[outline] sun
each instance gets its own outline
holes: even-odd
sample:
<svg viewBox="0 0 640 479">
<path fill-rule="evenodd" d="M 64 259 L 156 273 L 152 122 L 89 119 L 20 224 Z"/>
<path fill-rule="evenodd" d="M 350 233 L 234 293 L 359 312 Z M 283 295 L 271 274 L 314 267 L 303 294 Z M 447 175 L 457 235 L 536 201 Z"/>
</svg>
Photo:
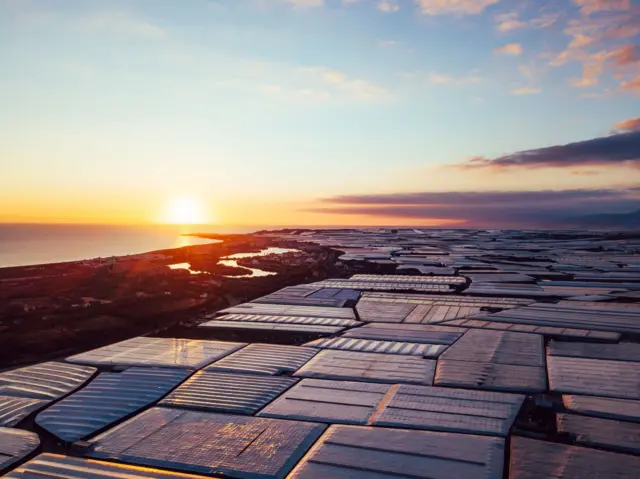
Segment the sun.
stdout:
<svg viewBox="0 0 640 479">
<path fill-rule="evenodd" d="M 172 198 L 167 205 L 165 217 L 165 222 L 172 224 L 186 225 L 197 224 L 206 224 L 206 216 L 200 203 L 192 198 L 186 197 Z"/>
</svg>

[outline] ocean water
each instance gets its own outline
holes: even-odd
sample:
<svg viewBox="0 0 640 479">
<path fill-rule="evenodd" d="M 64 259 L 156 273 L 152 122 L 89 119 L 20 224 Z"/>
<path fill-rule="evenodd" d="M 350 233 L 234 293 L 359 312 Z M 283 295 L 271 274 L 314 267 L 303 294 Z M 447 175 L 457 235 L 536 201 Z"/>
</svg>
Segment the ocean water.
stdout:
<svg viewBox="0 0 640 479">
<path fill-rule="evenodd" d="M 20 224 L 0 224 L 0 267 L 52 263 L 142 253 L 150 251 L 207 243 L 206 239 L 182 236 L 186 233 L 249 233 L 265 227 L 221 227 L 213 225 L 183 226 L 166 225 L 132 226 L 97 225 Z"/>
</svg>

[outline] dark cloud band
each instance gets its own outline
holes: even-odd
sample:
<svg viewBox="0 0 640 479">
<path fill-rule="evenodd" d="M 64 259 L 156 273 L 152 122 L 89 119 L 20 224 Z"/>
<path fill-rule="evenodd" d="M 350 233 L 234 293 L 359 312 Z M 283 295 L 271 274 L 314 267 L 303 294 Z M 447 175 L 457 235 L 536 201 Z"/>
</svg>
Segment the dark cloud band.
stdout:
<svg viewBox="0 0 640 479">
<path fill-rule="evenodd" d="M 317 213 L 349 215 L 363 215 L 384 218 L 394 217 L 408 220 L 433 219 L 459 220 L 474 226 L 496 225 L 531 226 L 557 225 L 561 219 L 589 214 L 632 211 L 640 208 L 640 187 L 627 189 L 604 189 L 590 190 L 586 189 L 564 190 L 530 191 L 457 192 L 372 195 L 353 195 L 328 198 L 323 200 L 326 206 L 310 210 Z"/>
<path fill-rule="evenodd" d="M 621 165 L 640 168 L 640 131 L 631 131 L 569 144 L 524 151 L 492 159 L 477 157 L 455 167 L 465 169 L 492 168 L 496 169 L 515 168 L 570 167 L 593 166 L 608 166 Z"/>
</svg>

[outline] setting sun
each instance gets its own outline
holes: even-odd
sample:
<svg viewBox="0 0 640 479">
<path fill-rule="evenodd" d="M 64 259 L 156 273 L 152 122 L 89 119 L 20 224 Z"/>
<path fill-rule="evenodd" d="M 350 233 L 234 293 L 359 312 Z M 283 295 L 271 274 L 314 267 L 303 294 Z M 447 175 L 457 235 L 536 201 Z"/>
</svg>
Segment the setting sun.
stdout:
<svg viewBox="0 0 640 479">
<path fill-rule="evenodd" d="M 202 207 L 197 201 L 192 198 L 184 197 L 179 198 L 175 198 L 169 201 L 166 209 L 165 218 L 165 222 L 173 224 L 203 224 L 208 222 Z"/>
</svg>

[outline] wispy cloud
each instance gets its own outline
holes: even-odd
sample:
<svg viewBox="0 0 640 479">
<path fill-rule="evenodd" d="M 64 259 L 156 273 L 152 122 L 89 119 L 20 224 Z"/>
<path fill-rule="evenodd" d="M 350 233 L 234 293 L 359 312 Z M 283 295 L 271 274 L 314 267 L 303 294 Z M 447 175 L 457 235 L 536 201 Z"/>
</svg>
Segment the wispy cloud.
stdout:
<svg viewBox="0 0 640 479">
<path fill-rule="evenodd" d="M 623 91 L 627 92 L 640 93 L 640 76 L 637 77 L 631 80 L 622 82 L 620 86 L 620 90 Z"/>
<path fill-rule="evenodd" d="M 569 83 L 573 86 L 579 88 L 586 88 L 594 86 L 598 84 L 598 77 L 573 77 L 569 79 Z"/>
<path fill-rule="evenodd" d="M 531 81 L 535 80 L 535 70 L 533 66 L 531 65 L 519 65 L 518 69 L 522 76 Z"/>
<path fill-rule="evenodd" d="M 503 32 L 507 32 L 524 28 L 527 26 L 527 22 L 521 20 L 518 12 L 508 12 L 506 13 L 502 13 L 493 18 L 496 23 L 496 27 L 499 31 Z"/>
<path fill-rule="evenodd" d="M 578 170 L 570 172 L 572 175 L 587 176 L 595 176 L 599 174 L 599 172 L 598 171 L 590 170 Z"/>
<path fill-rule="evenodd" d="M 298 7 L 307 7 L 305 8 L 314 7 L 320 7 L 324 5 L 324 0 L 284 0 L 288 3 L 294 5 Z"/>
<path fill-rule="evenodd" d="M 602 99 L 610 97 L 613 93 L 610 89 L 606 88 L 605 89 L 599 92 L 589 92 L 581 94 L 581 98 L 590 99 Z"/>
<path fill-rule="evenodd" d="M 640 194 L 640 187 L 627 190 L 601 189 L 594 190 L 590 189 L 525 191 L 472 191 L 450 192 L 426 192 L 375 194 L 347 195 L 336 196 L 323 199 L 322 202 L 326 203 L 348 205 L 431 205 L 502 205 L 513 202 L 524 203 L 543 202 L 572 201 L 593 198 L 603 199 L 615 197 L 626 196 L 630 193 Z"/>
<path fill-rule="evenodd" d="M 322 66 L 300 67 L 286 63 L 263 61 L 257 61 L 230 56 L 221 56 L 218 61 L 220 65 L 225 64 L 227 68 L 220 68 L 216 76 L 216 80 L 209 83 L 213 87 L 245 93 L 249 95 L 259 94 L 265 100 L 274 99 L 279 105 L 316 106 L 331 104 L 351 105 L 386 101 L 394 97 L 388 89 L 362 77 L 353 74 Z"/>
<path fill-rule="evenodd" d="M 604 63 L 597 61 L 585 63 L 582 70 L 582 77 L 574 77 L 569 80 L 572 85 L 579 88 L 591 87 L 596 85 L 599 83 L 599 79 L 604 67 Z"/>
<path fill-rule="evenodd" d="M 583 71 L 582 77 L 574 77 L 569 80 L 574 87 L 583 88 L 598 85 L 603 75 L 620 82 L 620 92 L 636 92 L 633 81 L 628 79 L 629 69 L 640 62 L 640 53 L 637 45 L 629 43 L 630 39 L 640 34 L 640 12 L 631 0 L 572 0 L 578 8 L 578 16 L 569 20 L 563 31 L 569 38 L 566 48 L 551 59 L 550 65 L 556 67 L 572 62 L 582 63 Z M 627 44 L 620 44 L 623 40 Z"/>
<path fill-rule="evenodd" d="M 475 157 L 456 167 L 462 169 L 476 169 L 487 168 L 496 169 L 527 168 L 569 167 L 592 166 L 622 166 L 640 168 L 640 132 L 631 132 L 612 135 L 569 144 L 524 151 L 492 159 L 481 157 Z"/>
<path fill-rule="evenodd" d="M 520 86 L 511 89 L 509 94 L 516 95 L 532 95 L 541 93 L 542 89 L 538 85 L 539 70 L 533 63 L 528 65 L 519 65 L 518 68 L 519 72 L 526 81 Z"/>
<path fill-rule="evenodd" d="M 384 13 L 394 13 L 399 11 L 400 10 L 400 6 L 398 4 L 396 0 L 381 0 L 377 5 L 376 7 L 378 11 L 380 11 Z"/>
<path fill-rule="evenodd" d="M 361 100 L 369 100 L 385 98 L 390 96 L 389 90 L 370 81 L 360 78 L 352 77 L 341 71 L 320 67 L 309 67 L 299 69 L 300 73 L 325 84 L 335 89 Z"/>
<path fill-rule="evenodd" d="M 533 95 L 541 93 L 541 89 L 537 87 L 522 87 L 520 88 L 515 88 L 510 90 L 511 95 Z"/>
<path fill-rule="evenodd" d="M 397 77 L 414 87 L 422 87 L 426 85 L 455 86 L 475 85 L 485 82 L 486 78 L 480 74 L 477 70 L 473 70 L 463 75 L 454 75 L 437 72 L 411 71 L 405 71 L 396 73 Z"/>
<path fill-rule="evenodd" d="M 494 50 L 494 53 L 505 55 L 510 55 L 517 56 L 523 54 L 523 49 L 521 45 L 517 43 L 510 43 L 498 48 Z"/>
<path fill-rule="evenodd" d="M 27 24 L 33 26 L 39 26 L 49 24 L 60 19 L 60 12 L 48 8 L 43 5 L 36 3 L 32 0 L 0 0 L 0 7 L 2 16 L 16 23 Z"/>
<path fill-rule="evenodd" d="M 489 6 L 497 4 L 500 0 L 415 0 L 415 2 L 418 6 L 421 13 L 427 15 L 432 15 L 453 14 L 462 15 L 479 14 Z"/>
<path fill-rule="evenodd" d="M 613 63 L 614 65 L 619 67 L 623 67 L 635 64 L 640 62 L 640 46 L 636 45 L 628 44 L 630 45 L 625 45 L 610 53 L 608 57 Z"/>
<path fill-rule="evenodd" d="M 427 80 L 430 84 L 443 85 L 467 85 L 481 83 L 485 81 L 485 78 L 475 73 L 471 73 L 458 77 L 450 75 L 438 73 L 433 73 L 428 75 Z"/>
<path fill-rule="evenodd" d="M 630 10 L 631 4 L 631 0 L 573 0 L 573 3 L 580 8 L 581 12 L 585 15 L 589 15 L 600 12 L 625 11 Z"/>
<path fill-rule="evenodd" d="M 0 15 L 6 16 L 15 24 L 28 25 L 32 27 L 39 27 L 47 25 L 54 25 L 60 28 L 83 34 L 97 33 L 125 37 L 135 37 L 147 39 L 160 39 L 167 36 L 167 30 L 160 25 L 125 10 L 81 9 L 76 13 L 69 14 L 49 2 L 30 0 L 0 0 Z"/>
<path fill-rule="evenodd" d="M 518 12 L 506 12 L 496 15 L 494 18 L 497 30 L 504 33 L 527 28 L 547 28 L 557 23 L 559 19 L 559 14 L 555 13 L 541 13 L 539 16 L 531 18 L 522 18 Z"/>
<path fill-rule="evenodd" d="M 117 35 L 124 35 L 152 39 L 158 39 L 166 36 L 166 31 L 161 27 L 152 23 L 139 19 L 125 12 L 113 11 L 95 13 L 81 19 L 78 25 L 83 29 L 90 31 L 95 31 L 111 33 Z"/>
</svg>

